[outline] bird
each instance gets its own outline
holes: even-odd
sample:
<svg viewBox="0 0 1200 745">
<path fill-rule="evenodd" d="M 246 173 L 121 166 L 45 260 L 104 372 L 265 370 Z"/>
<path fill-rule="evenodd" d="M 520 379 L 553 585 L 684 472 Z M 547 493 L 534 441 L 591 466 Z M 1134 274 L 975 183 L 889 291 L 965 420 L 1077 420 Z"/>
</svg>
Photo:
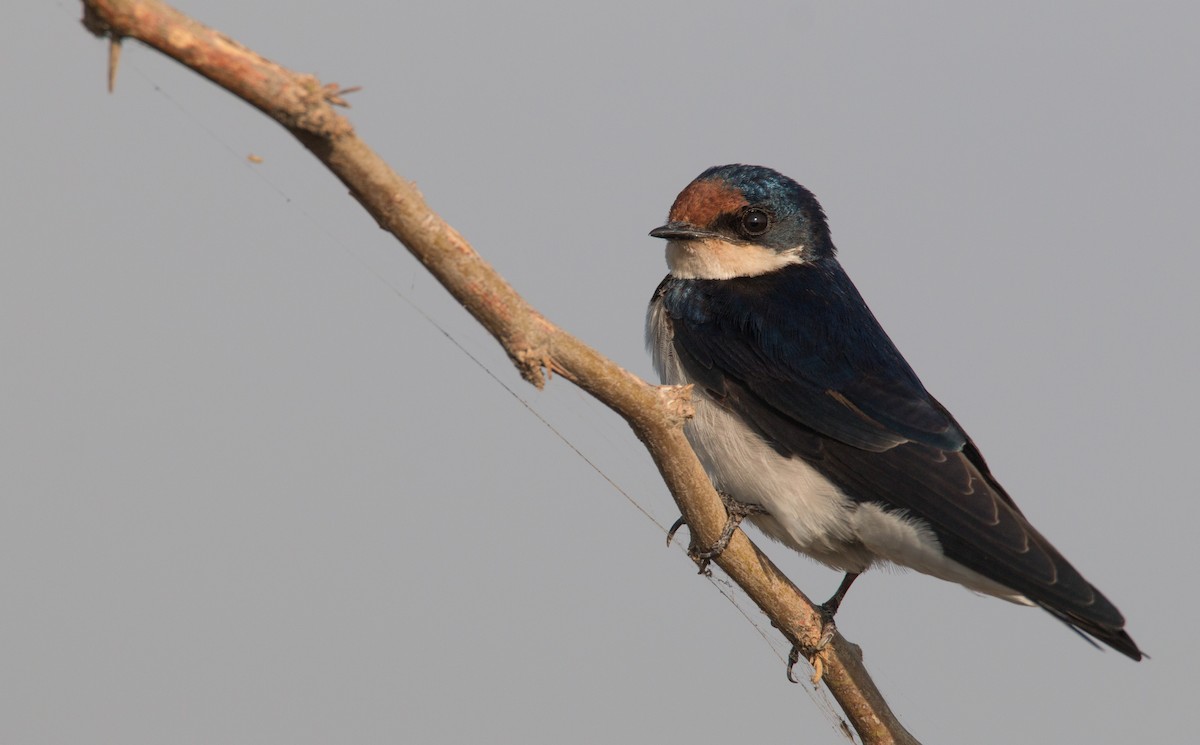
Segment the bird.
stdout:
<svg viewBox="0 0 1200 745">
<path fill-rule="evenodd" d="M 684 424 L 684 433 L 717 491 L 731 508 L 727 536 L 743 515 L 769 537 L 846 575 L 839 589 L 820 609 L 830 623 L 853 579 L 873 565 L 898 565 L 1015 603 L 1041 607 L 1089 640 L 1099 641 L 1136 661 L 1145 656 L 1126 631 L 1122 612 L 1078 572 L 1030 522 L 994 476 L 976 445 L 946 408 L 930 394 L 883 329 L 837 259 L 826 215 L 813 193 L 790 178 L 768 167 L 735 164 L 709 167 L 678 194 L 665 223 L 648 234 L 666 241 L 667 274 L 653 294 L 646 317 L 646 344 L 663 384 L 692 387 L 693 416 Z M 717 546 L 700 556 L 713 556 L 723 547 Z"/>
</svg>

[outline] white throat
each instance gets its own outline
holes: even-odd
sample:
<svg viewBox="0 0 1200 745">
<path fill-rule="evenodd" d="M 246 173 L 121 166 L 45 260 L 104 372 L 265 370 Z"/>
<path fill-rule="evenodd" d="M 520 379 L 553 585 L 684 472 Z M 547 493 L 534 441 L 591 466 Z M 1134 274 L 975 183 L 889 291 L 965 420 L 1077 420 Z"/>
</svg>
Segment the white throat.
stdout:
<svg viewBox="0 0 1200 745">
<path fill-rule="evenodd" d="M 739 244 L 713 238 L 706 239 L 669 240 L 666 249 L 666 260 L 670 272 L 674 277 L 682 279 L 725 279 L 756 276 L 774 271 L 789 265 L 803 263 L 800 253 L 803 247 L 799 246 L 782 253 L 756 245 Z"/>
</svg>

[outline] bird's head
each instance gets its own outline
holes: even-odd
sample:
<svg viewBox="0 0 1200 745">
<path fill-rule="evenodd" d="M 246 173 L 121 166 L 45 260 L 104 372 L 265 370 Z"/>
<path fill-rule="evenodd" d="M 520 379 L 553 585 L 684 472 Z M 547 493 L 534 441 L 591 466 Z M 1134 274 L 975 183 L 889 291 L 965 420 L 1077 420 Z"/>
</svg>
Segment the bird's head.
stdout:
<svg viewBox="0 0 1200 745">
<path fill-rule="evenodd" d="M 813 194 L 790 178 L 766 167 L 742 165 L 726 165 L 709 168 L 688 185 L 676 198 L 666 224 L 651 231 L 649 235 L 668 240 L 667 261 L 672 275 L 684 279 L 723 279 L 764 274 L 790 265 L 806 263 L 833 255 L 834 249 L 823 210 Z"/>
</svg>

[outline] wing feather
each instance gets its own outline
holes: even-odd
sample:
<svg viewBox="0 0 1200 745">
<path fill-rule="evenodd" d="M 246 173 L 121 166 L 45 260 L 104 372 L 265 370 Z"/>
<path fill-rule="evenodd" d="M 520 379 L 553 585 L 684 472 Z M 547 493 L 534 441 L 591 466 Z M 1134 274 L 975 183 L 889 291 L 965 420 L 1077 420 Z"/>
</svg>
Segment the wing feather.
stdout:
<svg viewBox="0 0 1200 745">
<path fill-rule="evenodd" d="M 665 280 L 657 295 L 671 323 L 674 351 L 688 374 L 712 396 L 751 424 L 781 455 L 804 458 L 855 500 L 869 501 L 927 522 L 947 557 L 1026 596 L 1072 626 L 1078 627 L 1135 659 L 1141 654 L 1123 629 L 1123 616 L 1029 523 L 990 472 L 977 448 L 949 413 L 927 391 L 880 326 L 836 260 L 831 258 L 755 277 L 726 280 Z"/>
</svg>

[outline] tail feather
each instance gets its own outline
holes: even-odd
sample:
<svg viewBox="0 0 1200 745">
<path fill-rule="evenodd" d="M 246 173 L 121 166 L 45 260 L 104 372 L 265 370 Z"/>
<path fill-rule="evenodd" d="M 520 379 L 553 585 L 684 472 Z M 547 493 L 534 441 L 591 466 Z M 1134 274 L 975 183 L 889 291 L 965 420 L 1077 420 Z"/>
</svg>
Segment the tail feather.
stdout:
<svg viewBox="0 0 1200 745">
<path fill-rule="evenodd" d="M 1123 625 L 1115 626 L 1101 623 L 1069 612 L 1065 612 L 1045 603 L 1039 602 L 1038 605 L 1069 627 L 1094 646 L 1099 646 L 1094 642 L 1099 641 L 1132 659 L 1137 662 L 1147 656 L 1139 648 L 1136 643 L 1124 629 Z"/>
</svg>

